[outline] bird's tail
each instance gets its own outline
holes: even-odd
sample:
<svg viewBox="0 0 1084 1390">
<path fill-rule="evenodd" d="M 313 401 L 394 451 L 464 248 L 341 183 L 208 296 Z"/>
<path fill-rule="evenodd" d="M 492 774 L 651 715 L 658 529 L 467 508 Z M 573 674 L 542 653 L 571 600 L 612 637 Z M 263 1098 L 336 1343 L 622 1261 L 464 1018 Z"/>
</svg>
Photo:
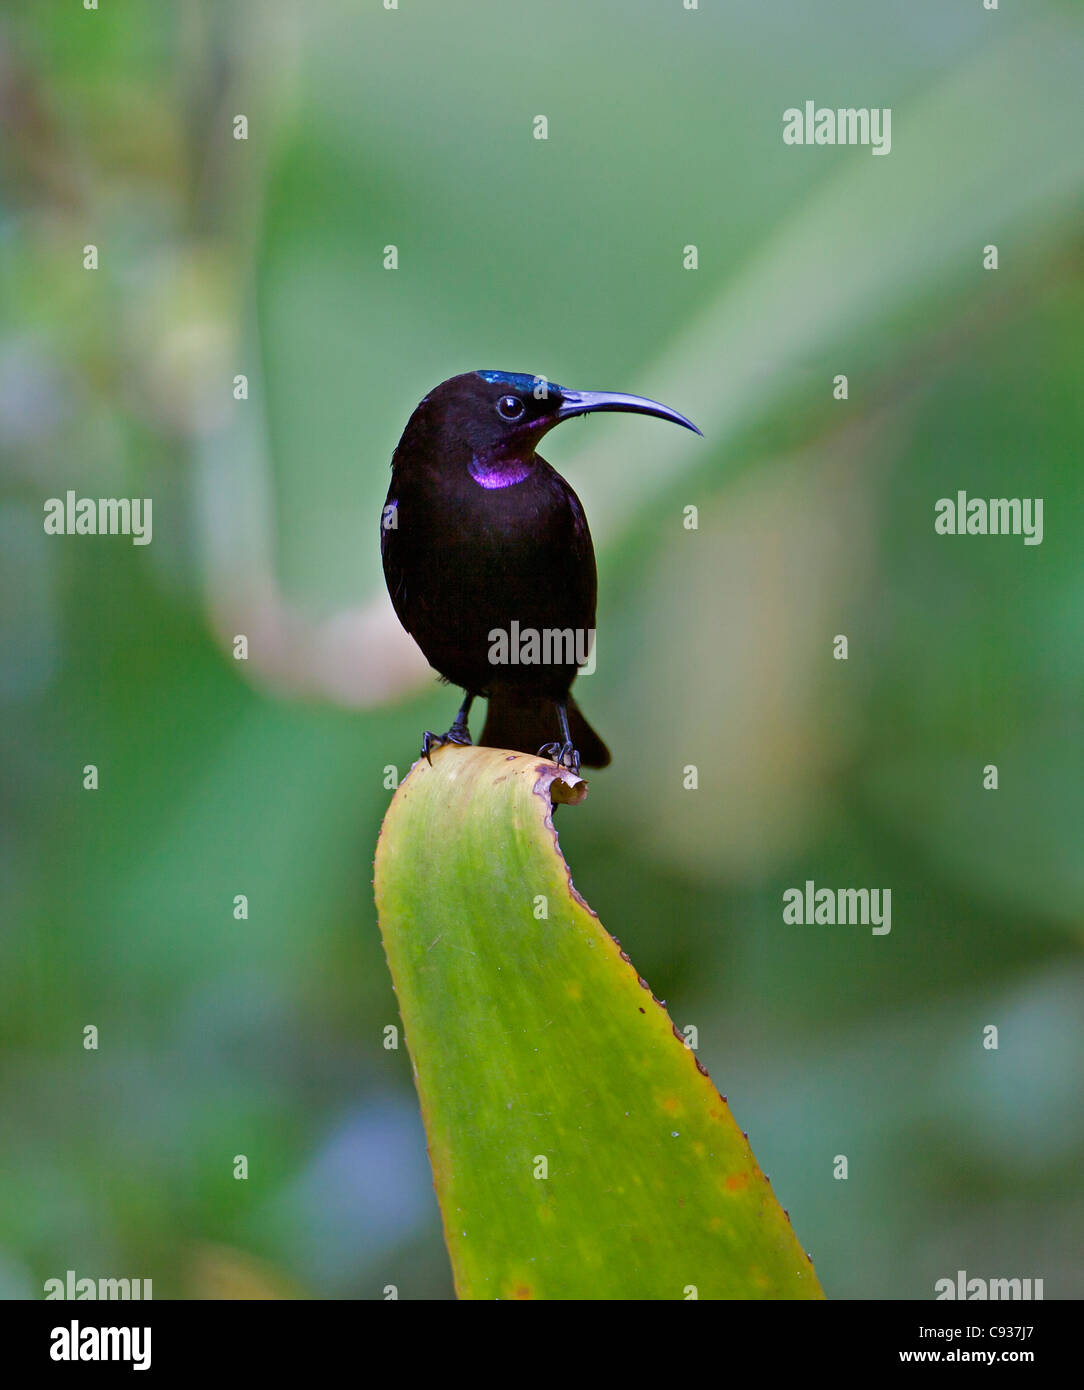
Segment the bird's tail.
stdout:
<svg viewBox="0 0 1084 1390">
<path fill-rule="evenodd" d="M 533 754 L 545 744 L 561 740 L 556 706 L 552 699 L 505 688 L 495 690 L 489 699 L 486 720 L 480 741 L 481 746 L 505 748 Z M 587 721 L 573 699 L 569 697 L 567 707 L 571 738 L 584 766 L 603 768 L 611 762 L 609 750 Z"/>
</svg>

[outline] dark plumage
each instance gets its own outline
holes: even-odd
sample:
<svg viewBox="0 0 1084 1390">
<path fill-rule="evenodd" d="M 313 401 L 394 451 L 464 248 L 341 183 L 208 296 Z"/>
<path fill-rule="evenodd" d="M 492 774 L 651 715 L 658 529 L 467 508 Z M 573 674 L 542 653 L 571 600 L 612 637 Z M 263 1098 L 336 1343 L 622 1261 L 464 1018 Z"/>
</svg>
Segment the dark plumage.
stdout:
<svg viewBox="0 0 1084 1390">
<path fill-rule="evenodd" d="M 657 415 L 697 430 L 687 419 L 654 402 L 631 396 L 567 391 L 534 376 L 486 371 L 466 373 L 443 382 L 418 404 L 392 458 L 392 479 L 382 519 L 381 546 L 386 583 L 399 619 L 442 678 L 464 689 L 467 698 L 447 735 L 424 735 L 423 753 L 444 742 L 470 743 L 467 717 L 473 697 L 490 699 L 482 745 L 545 753 L 567 766 L 606 766 L 611 756 L 568 694 L 594 631 L 597 569 L 587 519 L 573 489 L 535 450 L 543 435 L 565 417 L 600 410 L 624 410 Z M 533 652 L 525 635 L 533 633 L 542 635 Z"/>
</svg>

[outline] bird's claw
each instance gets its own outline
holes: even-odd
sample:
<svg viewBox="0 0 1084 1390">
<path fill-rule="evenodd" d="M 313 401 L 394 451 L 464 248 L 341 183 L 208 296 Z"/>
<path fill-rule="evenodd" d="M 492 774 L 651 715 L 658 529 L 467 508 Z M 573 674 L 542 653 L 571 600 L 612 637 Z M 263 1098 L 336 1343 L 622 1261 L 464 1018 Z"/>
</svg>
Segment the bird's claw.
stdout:
<svg viewBox="0 0 1084 1390">
<path fill-rule="evenodd" d="M 449 743 L 461 746 L 473 746 L 469 730 L 462 726 L 454 725 L 445 734 L 435 734 L 430 731 L 424 731 L 421 748 L 421 753 L 431 765 L 431 752 Z"/>
<path fill-rule="evenodd" d="M 560 766 L 568 769 L 578 776 L 580 769 L 580 755 L 574 746 L 569 742 L 562 743 L 554 742 L 545 745 L 539 749 L 539 755 L 549 758 Z"/>
</svg>

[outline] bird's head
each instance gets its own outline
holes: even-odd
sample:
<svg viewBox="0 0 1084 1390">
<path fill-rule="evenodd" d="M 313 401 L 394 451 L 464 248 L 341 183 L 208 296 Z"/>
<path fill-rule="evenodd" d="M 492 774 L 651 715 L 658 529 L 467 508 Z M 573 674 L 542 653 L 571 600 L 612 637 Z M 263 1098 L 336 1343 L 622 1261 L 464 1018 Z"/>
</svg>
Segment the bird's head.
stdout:
<svg viewBox="0 0 1084 1390">
<path fill-rule="evenodd" d="M 681 414 L 655 401 L 621 393 L 575 391 L 561 387 L 543 377 L 484 369 L 450 378 L 436 388 L 417 406 L 399 447 L 438 450 L 445 459 L 457 453 L 467 458 L 471 474 L 482 487 L 502 487 L 523 480 L 540 439 L 563 419 L 595 412 L 614 411 L 648 414 L 668 420 L 701 434 L 695 425 Z"/>
</svg>

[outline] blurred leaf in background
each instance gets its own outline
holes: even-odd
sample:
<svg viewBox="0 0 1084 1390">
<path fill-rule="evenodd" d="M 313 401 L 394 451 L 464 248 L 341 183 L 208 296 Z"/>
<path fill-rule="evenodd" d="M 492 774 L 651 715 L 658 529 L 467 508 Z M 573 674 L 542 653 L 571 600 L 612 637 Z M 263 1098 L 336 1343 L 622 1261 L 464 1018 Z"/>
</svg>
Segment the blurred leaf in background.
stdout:
<svg viewBox="0 0 1084 1390">
<path fill-rule="evenodd" d="M 392 449 L 411 408 L 440 379 L 475 366 L 534 371 L 574 386 L 648 392 L 691 414 L 709 437 L 695 454 L 649 422 L 599 418 L 553 438 L 548 454 L 582 495 L 601 552 L 598 669 L 578 690 L 616 755 L 562 841 L 576 878 L 681 1025 L 697 1024 L 701 1053 L 812 1251 L 828 1295 L 928 1297 L 946 1271 L 1043 1276 L 1049 1296 L 1080 1296 L 1082 1007 L 1080 446 L 1084 433 L 1080 7 L 1051 0 L 995 13 L 925 0 L 709 7 L 555 0 L 540 38 L 536 7 L 268 3 L 118 3 L 92 13 L 55 2 L 23 8 L 0 21 L 0 448 L 5 466 L 0 518 L 0 922 L 0 1291 L 27 1297 L 64 1270 L 153 1277 L 156 1296 L 210 1296 L 254 1282 L 287 1295 L 449 1297 L 451 1286 L 405 1052 L 382 1045 L 397 1015 L 371 907 L 370 860 L 389 785 L 448 708 L 383 599 L 375 533 Z M 806 100 L 893 108 L 893 152 L 783 146 L 781 112 Z M 805 881 L 893 888 L 892 934 L 784 925 L 781 892 Z M 71 488 L 81 495 L 154 497 L 154 542 L 43 535 L 42 502 Z M 933 503 L 957 492 L 1045 498 L 1045 540 L 936 537 Z M 82 791 L 84 764 L 100 767 L 100 791 Z"/>
</svg>

